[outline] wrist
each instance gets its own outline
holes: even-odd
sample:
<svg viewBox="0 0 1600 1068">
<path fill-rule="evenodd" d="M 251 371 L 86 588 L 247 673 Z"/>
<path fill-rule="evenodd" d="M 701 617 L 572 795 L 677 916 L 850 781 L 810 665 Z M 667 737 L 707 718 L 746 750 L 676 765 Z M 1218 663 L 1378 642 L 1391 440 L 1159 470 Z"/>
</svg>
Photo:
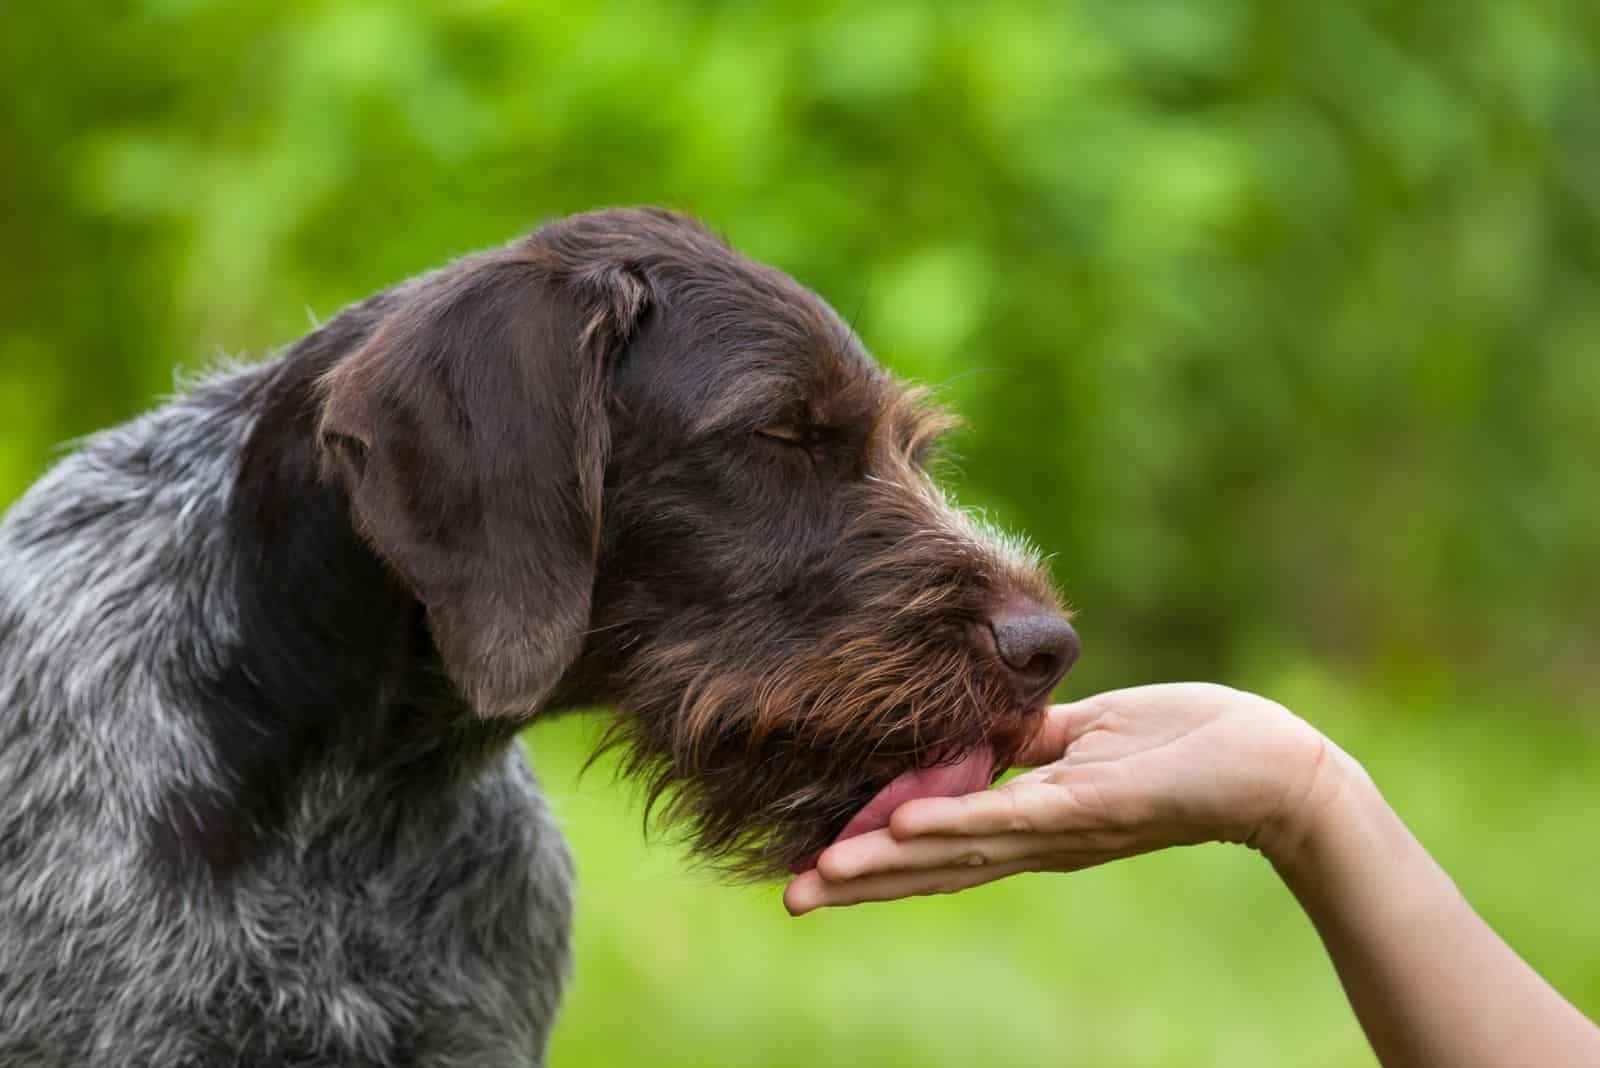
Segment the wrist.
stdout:
<svg viewBox="0 0 1600 1068">
<path fill-rule="evenodd" d="M 1338 837 L 1340 829 L 1368 822 L 1375 810 L 1386 804 L 1362 766 L 1333 742 L 1306 727 L 1314 737 L 1307 760 L 1307 768 L 1285 792 L 1285 800 L 1273 817 L 1265 822 L 1252 843 L 1286 878 L 1314 868 L 1329 852 L 1329 844 Z"/>
<path fill-rule="evenodd" d="M 1261 848 L 1288 889 L 1295 895 L 1324 937 L 1385 923 L 1395 930 L 1420 930 L 1441 914 L 1444 902 L 1460 900 L 1452 882 L 1419 844 L 1359 763 L 1331 743 L 1319 773 L 1320 781 L 1295 819 L 1285 822 L 1281 832 Z"/>
</svg>

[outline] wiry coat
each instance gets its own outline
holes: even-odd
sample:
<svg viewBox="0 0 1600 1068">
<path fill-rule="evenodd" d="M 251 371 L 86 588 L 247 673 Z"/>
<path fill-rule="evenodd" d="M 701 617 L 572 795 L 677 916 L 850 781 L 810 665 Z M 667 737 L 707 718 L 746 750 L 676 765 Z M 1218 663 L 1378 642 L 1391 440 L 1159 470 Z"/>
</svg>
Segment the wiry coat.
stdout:
<svg viewBox="0 0 1600 1068">
<path fill-rule="evenodd" d="M 253 544 L 236 519 L 245 505 L 284 510 L 287 523 L 325 506 L 316 486 L 239 488 L 241 453 L 282 363 L 222 376 L 155 413 L 90 439 L 14 505 L 0 530 L 0 1066 L 528 1065 L 542 1049 L 566 970 L 571 870 L 568 856 L 517 745 L 480 746 L 481 739 L 421 729 L 413 750 L 328 744 L 428 710 L 386 707 L 375 671 L 360 685 L 376 646 L 344 622 L 384 612 L 384 604 L 342 604 L 338 584 L 363 565 L 336 545 Z M 346 644 L 327 644 L 323 663 L 264 647 L 300 627 L 326 627 Z M 267 831 L 263 807 L 282 806 L 268 840 L 252 842 Z M 290 703 L 274 708 L 262 700 L 269 690 Z"/>
<path fill-rule="evenodd" d="M 1007 764 L 1078 649 L 1035 555 L 952 508 L 924 464 L 944 418 L 875 363 L 832 309 L 789 277 L 743 258 L 691 219 L 651 209 L 576 215 L 354 305 L 272 361 L 215 378 L 150 415 L 91 439 L 18 502 L 0 527 L 0 1066 L 519 1066 L 540 1060 L 568 961 L 571 864 L 514 739 L 522 725 L 557 708 L 612 706 L 626 770 L 645 779 L 705 858 L 742 874 L 768 875 L 807 861 L 898 775 L 945 760 Z"/>
</svg>

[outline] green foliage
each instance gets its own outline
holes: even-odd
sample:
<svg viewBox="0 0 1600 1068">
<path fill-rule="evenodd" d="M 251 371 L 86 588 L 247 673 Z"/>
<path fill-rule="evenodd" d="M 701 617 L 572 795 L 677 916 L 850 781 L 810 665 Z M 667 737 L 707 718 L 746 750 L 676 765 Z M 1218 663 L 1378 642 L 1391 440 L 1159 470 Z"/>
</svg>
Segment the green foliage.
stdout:
<svg viewBox="0 0 1600 1068">
<path fill-rule="evenodd" d="M 7 4 L 0 196 L 8 217 L 0 410 L 13 428 L 0 455 L 0 484 L 13 493 L 37 471 L 52 441 L 123 414 L 166 385 L 169 366 L 283 342 L 344 301 L 558 213 L 617 202 L 664 202 L 700 213 L 750 252 L 788 268 L 836 302 L 885 360 L 908 376 L 940 384 L 973 428 L 959 443 L 964 498 L 1037 540 L 1083 613 L 1091 678 L 1225 670 L 1261 649 L 1351 656 L 1400 673 L 1449 674 L 1448 664 L 1551 685 L 1590 679 L 1600 550 L 1600 495 L 1591 491 L 1600 450 L 1600 156 L 1600 20 L 1591 4 L 1160 2 L 815 5 L 690 3 L 397 5 L 146 0 L 108 18 L 97 4 Z"/>
<path fill-rule="evenodd" d="M 1579 787 L 1541 809 L 1484 753 L 1530 747 L 1529 780 L 1595 766 L 1593 742 L 1547 714 L 1551 696 L 1595 691 L 1600 616 L 1600 8 L 1589 1 L 1100 0 L 984 3 L 384 3 L 301 0 L 13 0 L 0 6 L 0 502 L 36 478 L 57 442 L 129 415 L 221 352 L 265 353 L 349 301 L 456 254 L 504 240 L 555 214 L 613 203 L 660 202 L 699 213 L 749 253 L 788 269 L 834 302 L 888 365 L 939 387 L 970 425 L 956 443 L 960 497 L 1040 544 L 1079 610 L 1088 651 L 1072 689 L 1190 674 L 1231 679 L 1312 658 L 1374 689 L 1335 725 L 1359 731 L 1364 712 L 1396 717 L 1417 804 L 1479 784 L 1545 832 L 1522 859 L 1560 878 L 1524 888 L 1544 903 L 1527 925 L 1600 1006 L 1600 971 L 1551 930 L 1591 922 L 1565 838 L 1596 825 Z M 563 1058 L 640 1063 L 874 1062 L 1042 1061 L 1058 1041 L 1090 1063 L 1346 1063 L 1358 1045 L 1310 940 L 1266 877 L 1182 856 L 1053 886 L 782 928 L 773 904 L 697 888 L 634 916 L 617 859 L 585 891 L 585 954 Z M 1486 688 L 1520 694 L 1470 757 L 1439 757 L 1422 704 Z M 1440 840 L 1513 911 L 1522 865 L 1503 873 L 1465 843 L 1521 845 L 1509 814 L 1492 827 L 1440 825 Z M 883 990 L 885 960 L 920 996 Z M 991 991 L 969 1002 L 966 974 Z"/>
</svg>

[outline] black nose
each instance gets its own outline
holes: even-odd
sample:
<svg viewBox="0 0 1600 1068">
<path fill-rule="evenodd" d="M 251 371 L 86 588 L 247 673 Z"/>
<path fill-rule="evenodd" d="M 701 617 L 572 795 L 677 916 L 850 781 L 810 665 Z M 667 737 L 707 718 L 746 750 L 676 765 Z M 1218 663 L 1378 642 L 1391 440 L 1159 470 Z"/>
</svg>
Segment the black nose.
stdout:
<svg viewBox="0 0 1600 1068">
<path fill-rule="evenodd" d="M 1021 602 L 1007 605 L 993 614 L 990 623 L 999 660 L 1020 698 L 1029 703 L 1047 697 L 1077 660 L 1081 651 L 1080 639 L 1072 626 L 1058 613 L 1031 602 Z"/>
</svg>

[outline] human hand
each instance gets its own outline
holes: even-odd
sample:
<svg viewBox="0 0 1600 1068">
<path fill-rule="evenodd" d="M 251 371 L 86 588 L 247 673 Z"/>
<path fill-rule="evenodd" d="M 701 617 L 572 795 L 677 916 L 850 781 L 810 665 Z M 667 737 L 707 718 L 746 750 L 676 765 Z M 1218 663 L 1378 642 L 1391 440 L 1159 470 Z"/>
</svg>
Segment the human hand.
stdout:
<svg viewBox="0 0 1600 1068">
<path fill-rule="evenodd" d="M 1217 840 L 1247 843 L 1270 856 L 1292 846 L 1315 811 L 1338 792 L 1338 778 L 1354 763 L 1323 736 L 1277 702 L 1219 685 L 1187 683 L 1146 686 L 1108 692 L 1054 708 L 1018 763 L 1040 766 L 994 789 L 958 797 L 931 797 L 910 801 L 895 811 L 887 828 L 837 842 L 822 853 L 815 868 L 793 879 L 783 899 L 794 916 L 822 907 L 957 891 L 1025 871 L 1071 871 L 1167 847 Z"/>
</svg>

